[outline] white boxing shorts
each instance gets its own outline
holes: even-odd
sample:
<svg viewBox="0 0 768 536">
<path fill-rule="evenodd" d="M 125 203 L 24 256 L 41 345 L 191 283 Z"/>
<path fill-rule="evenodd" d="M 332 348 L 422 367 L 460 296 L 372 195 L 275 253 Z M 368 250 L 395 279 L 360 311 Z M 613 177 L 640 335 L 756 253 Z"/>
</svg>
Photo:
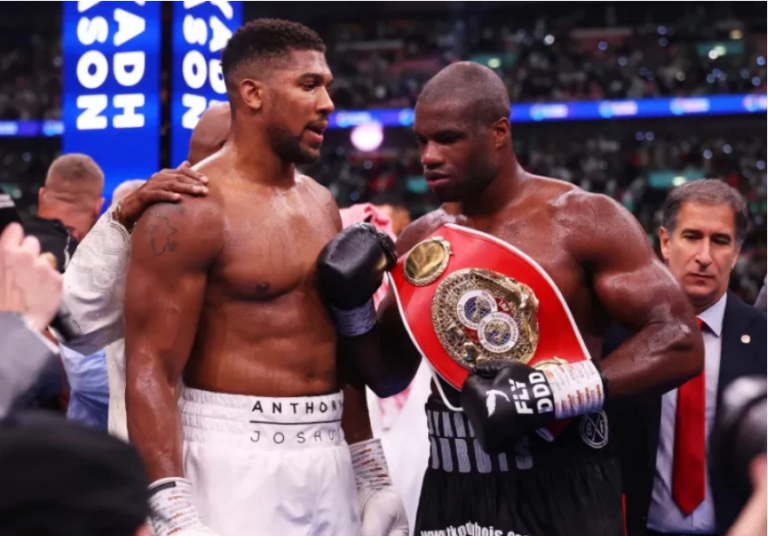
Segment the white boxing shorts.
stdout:
<svg viewBox="0 0 768 536">
<path fill-rule="evenodd" d="M 195 502 L 203 522 L 221 536 L 357 536 L 360 532 L 359 504 L 350 453 L 341 428 L 343 397 L 341 393 L 321 396 L 288 398 L 272 398 L 226 394 L 183 388 L 179 403 L 184 435 L 184 475 L 192 482 Z"/>
</svg>

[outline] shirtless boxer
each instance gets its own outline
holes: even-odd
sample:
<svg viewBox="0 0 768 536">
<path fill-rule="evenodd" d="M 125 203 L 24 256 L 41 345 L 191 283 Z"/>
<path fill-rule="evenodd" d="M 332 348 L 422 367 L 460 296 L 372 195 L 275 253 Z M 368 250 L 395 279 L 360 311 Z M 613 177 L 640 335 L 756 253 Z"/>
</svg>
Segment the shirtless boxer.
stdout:
<svg viewBox="0 0 768 536">
<path fill-rule="evenodd" d="M 424 480 L 415 534 L 475 534 L 543 536 L 620 536 L 623 532 L 619 463 L 608 447 L 607 417 L 600 409 L 603 397 L 612 400 L 675 387 L 702 370 L 702 343 L 690 308 L 678 285 L 655 256 L 643 230 L 625 210 L 607 197 L 588 193 L 571 184 L 529 174 L 520 167 L 513 153 L 509 119 L 511 105 L 503 82 L 489 69 L 466 61 L 446 67 L 426 85 L 416 106 L 415 131 L 427 180 L 444 206 L 411 224 L 398 240 L 397 253 L 403 255 L 447 222 L 494 236 L 526 253 L 549 275 L 565 300 L 590 355 L 598 356 L 607 326 L 612 319 L 632 329 L 636 335 L 598 365 L 590 360 L 557 368 L 564 385 L 601 394 L 571 413 L 597 412 L 575 420 L 551 443 L 532 433 L 555 420 L 554 404 L 563 392 L 547 377 L 547 404 L 541 412 L 511 399 L 512 380 L 530 397 L 535 369 L 520 362 L 479 366 L 468 376 L 459 398 L 446 392 L 450 404 L 463 406 L 464 413 L 451 413 L 439 396 L 427 403 L 433 454 Z M 370 261 L 383 255 L 379 242 L 357 227 L 349 227 L 325 248 L 317 265 L 321 289 L 354 325 L 356 336 L 346 343 L 357 347 L 361 371 L 367 384 L 380 394 L 393 394 L 409 381 L 420 357 L 404 328 L 391 292 L 381 305 L 378 323 L 370 321 L 367 289 L 382 276 L 383 266 Z M 347 282 L 341 294 L 337 281 Z"/>
<path fill-rule="evenodd" d="M 83 353 L 92 353 L 102 348 L 106 350 L 109 393 L 108 432 L 127 441 L 128 437 L 125 409 L 125 346 L 123 324 L 125 281 L 130 250 L 130 231 L 146 209 L 153 204 L 160 202 L 181 202 L 183 195 L 206 195 L 206 178 L 188 168 L 219 150 L 227 139 L 230 124 L 228 102 L 211 105 L 202 115 L 192 134 L 190 142 L 189 159 L 178 168 L 161 170 L 133 191 L 122 196 L 120 191 L 126 183 L 117 188 L 113 194 L 113 203 L 82 242 L 65 274 L 62 304 L 71 315 L 78 330 L 65 344 Z"/>
<path fill-rule="evenodd" d="M 406 534 L 401 506 L 383 512 L 384 498 L 393 494 L 379 444 L 367 440 L 348 449 L 340 428 L 343 403 L 337 361 L 336 329 L 315 285 L 315 263 L 320 250 L 342 228 L 337 206 L 328 191 L 295 171 L 294 164 L 317 160 L 332 104 L 326 88 L 332 82 L 320 37 L 300 24 L 264 19 L 248 23 L 234 34 L 221 56 L 232 112 L 231 137 L 221 150 L 196 168 L 209 179 L 209 195 L 176 205 L 157 205 L 149 209 L 134 230 L 126 296 L 127 403 L 129 435 L 147 464 L 156 534 L 352 535 L 360 533 L 360 509 L 365 525 L 369 516 L 387 526 L 379 534 Z M 178 409 L 174 390 L 182 377 L 185 384 Z"/>
</svg>

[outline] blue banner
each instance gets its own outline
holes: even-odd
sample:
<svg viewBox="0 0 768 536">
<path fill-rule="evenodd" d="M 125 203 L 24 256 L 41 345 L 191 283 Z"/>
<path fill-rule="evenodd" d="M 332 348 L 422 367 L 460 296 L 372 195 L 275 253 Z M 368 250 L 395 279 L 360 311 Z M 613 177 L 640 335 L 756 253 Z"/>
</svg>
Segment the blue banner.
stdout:
<svg viewBox="0 0 768 536">
<path fill-rule="evenodd" d="M 663 99 L 647 99 L 623 101 L 585 101 L 565 103 L 522 104 L 512 106 L 511 120 L 516 123 L 534 122 L 601 120 L 616 120 L 637 118 L 727 115 L 766 114 L 766 94 Z M 414 110 L 409 108 L 339 111 L 331 114 L 329 129 L 348 129 L 360 125 L 377 122 L 386 127 L 409 127 L 413 125 Z M 44 121 L 0 121 L 0 137 L 61 136 L 65 128 L 61 121 L 48 120 Z M 180 152 L 179 163 L 186 158 L 190 130 L 186 135 L 186 139 Z"/>
<path fill-rule="evenodd" d="M 242 24 L 243 10 L 241 1 L 214 0 L 210 1 L 186 0 L 173 3 L 173 59 L 171 75 L 171 164 L 175 167 L 187 158 L 191 133 L 205 109 L 213 103 L 227 100 L 225 84 L 221 70 L 221 53 L 232 34 Z"/>
<path fill-rule="evenodd" d="M 659 98 L 613 101 L 578 101 L 555 103 L 516 104 L 511 107 L 511 123 L 600 120 L 719 115 L 766 114 L 766 94 L 749 94 L 682 98 Z M 377 122 L 386 127 L 413 126 L 414 110 L 407 108 L 401 109 L 379 109 L 335 112 L 330 118 L 330 128 L 349 128 L 367 123 Z"/>
<path fill-rule="evenodd" d="M 63 36 L 63 75 L 64 79 L 63 112 L 63 153 L 80 152 L 90 155 L 105 171 L 105 197 L 110 198 L 115 187 L 125 180 L 148 177 L 159 169 L 161 11 L 159 2 L 117 2 L 79 1 L 64 3 Z M 42 135 L 59 135 L 62 130 L 48 121 L 38 123 Z M 23 122 L 19 126 L 19 132 L 30 132 L 32 126 Z"/>
</svg>

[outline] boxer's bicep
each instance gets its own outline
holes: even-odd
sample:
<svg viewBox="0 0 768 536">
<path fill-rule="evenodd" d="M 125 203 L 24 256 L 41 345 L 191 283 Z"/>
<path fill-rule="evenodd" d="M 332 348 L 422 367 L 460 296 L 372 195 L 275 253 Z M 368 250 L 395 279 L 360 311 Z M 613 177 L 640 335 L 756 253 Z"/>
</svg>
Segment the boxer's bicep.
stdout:
<svg viewBox="0 0 768 536">
<path fill-rule="evenodd" d="M 207 266 L 205 245 L 189 221 L 189 215 L 183 205 L 156 205 L 142 218 L 134 231 L 126 291 L 125 325 L 128 365 L 135 373 L 137 366 L 148 366 L 161 373 L 170 386 L 175 386 L 187 361 L 195 336 L 205 290 Z"/>
<path fill-rule="evenodd" d="M 589 239 L 591 276 L 594 290 L 600 302 L 608 312 L 612 320 L 635 332 L 651 322 L 670 318 L 670 312 L 682 298 L 674 278 L 657 258 L 645 233 L 633 216 L 618 207 L 606 207 L 598 214 L 596 227 Z"/>
<path fill-rule="evenodd" d="M 191 202 L 184 205 L 155 205 L 148 210 L 134 230 L 126 291 L 125 327 L 126 341 L 126 406 L 129 437 L 143 457 L 150 480 L 183 475 L 181 425 L 176 405 L 176 388 L 194 342 L 205 292 L 207 270 L 216 244 L 209 229 L 214 227 L 196 207 L 199 203 Z"/>
<path fill-rule="evenodd" d="M 596 224 L 586 243 L 588 263 L 595 295 L 612 320 L 631 330 L 635 335 L 604 360 L 603 367 L 614 394 L 629 395 L 656 390 L 666 390 L 695 374 L 701 360 L 701 342 L 695 330 L 695 322 L 692 311 L 680 287 L 664 265 L 658 260 L 645 233 L 635 218 L 624 209 L 613 202 L 598 198 L 592 204 Z"/>
</svg>

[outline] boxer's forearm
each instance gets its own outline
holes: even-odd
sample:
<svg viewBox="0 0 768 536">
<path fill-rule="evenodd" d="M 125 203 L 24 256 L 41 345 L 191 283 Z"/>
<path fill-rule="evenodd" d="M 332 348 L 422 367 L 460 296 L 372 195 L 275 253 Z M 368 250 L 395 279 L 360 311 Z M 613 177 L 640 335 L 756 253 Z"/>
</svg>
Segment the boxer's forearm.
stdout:
<svg viewBox="0 0 768 536">
<path fill-rule="evenodd" d="M 356 387 L 348 384 L 343 388 L 344 400 L 344 406 L 341 425 L 346 440 L 349 445 L 368 440 L 373 438 L 373 434 L 367 405 L 365 387 Z"/>
<path fill-rule="evenodd" d="M 700 333 L 691 329 L 686 322 L 676 318 L 649 324 L 622 345 L 601 362 L 602 371 L 607 383 L 607 393 L 609 398 L 629 397 L 644 394 L 661 394 L 677 387 L 701 372 L 704 358 L 703 345 Z"/>
<path fill-rule="evenodd" d="M 354 349 L 352 353 L 357 361 L 360 374 L 368 387 L 379 397 L 384 398 L 400 393 L 410 384 L 417 372 L 421 362 L 421 356 L 412 341 L 402 322 L 393 294 L 389 292 L 378 307 L 378 321 L 376 327 L 370 332 L 362 336 L 343 340 L 343 344 L 348 344 Z"/>
<path fill-rule="evenodd" d="M 405 338 L 380 320 L 376 327 L 371 331 L 361 336 L 348 338 L 340 336 L 339 345 L 345 353 L 351 356 L 362 380 L 377 396 L 384 398 L 398 394 L 406 388 L 414 378 L 421 361 L 421 357 L 405 332 Z"/>
<path fill-rule="evenodd" d="M 662 393 L 680 385 L 703 370 L 703 344 L 692 309 L 684 292 L 667 268 L 658 260 L 643 229 L 632 215 L 614 201 L 604 196 L 591 196 L 587 205 L 595 218 L 586 220 L 588 224 L 574 244 L 574 252 L 592 270 L 592 288 L 602 305 L 613 320 L 636 334 L 600 363 L 607 384 L 606 393 L 611 398 L 633 396 L 648 393 Z"/>
<path fill-rule="evenodd" d="M 146 379 L 129 373 L 126 394 L 126 407 L 128 431 L 131 443 L 137 448 L 145 464 L 150 482 L 169 477 L 183 477 L 182 434 L 182 427 L 176 400 L 175 389 L 169 386 L 165 381 L 150 373 Z"/>
</svg>

